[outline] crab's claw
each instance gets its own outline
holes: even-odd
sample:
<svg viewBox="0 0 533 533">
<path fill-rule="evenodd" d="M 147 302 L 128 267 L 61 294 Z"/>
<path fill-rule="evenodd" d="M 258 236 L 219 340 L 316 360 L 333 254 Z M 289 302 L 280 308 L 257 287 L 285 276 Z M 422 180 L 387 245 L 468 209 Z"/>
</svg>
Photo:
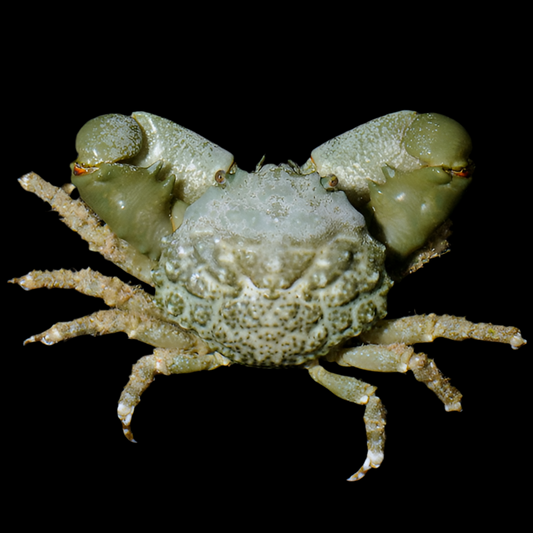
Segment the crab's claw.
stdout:
<svg viewBox="0 0 533 533">
<path fill-rule="evenodd" d="M 161 250 L 161 239 L 175 230 L 181 224 L 184 208 L 198 199 L 210 186 L 217 185 L 233 164 L 233 155 L 197 134 L 166 119 L 144 112 L 136 112 L 130 117 L 118 114 L 104 115 L 91 120 L 82 127 L 76 139 L 78 157 L 72 166 L 72 182 L 78 189 L 82 198 L 110 227 L 114 233 L 154 260 L 158 260 Z"/>
<path fill-rule="evenodd" d="M 406 256 L 424 245 L 432 232 L 446 220 L 468 184 L 473 167 L 469 157 L 471 149 L 471 140 L 464 128 L 455 121 L 442 115 L 431 113 L 420 115 L 412 111 L 402 111 L 381 117 L 358 127 L 325 143 L 314 150 L 304 168 L 318 172 L 322 177 L 336 176 L 339 181 L 337 188 L 343 190 L 356 208 L 363 208 L 370 212 L 376 227 L 374 231 L 390 252 Z"/>
</svg>

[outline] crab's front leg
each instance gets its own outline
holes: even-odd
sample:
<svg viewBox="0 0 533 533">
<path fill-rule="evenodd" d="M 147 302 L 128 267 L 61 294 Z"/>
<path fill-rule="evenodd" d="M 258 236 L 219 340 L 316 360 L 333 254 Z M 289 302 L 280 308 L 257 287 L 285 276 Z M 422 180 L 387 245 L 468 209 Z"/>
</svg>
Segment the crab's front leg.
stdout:
<svg viewBox="0 0 533 533">
<path fill-rule="evenodd" d="M 122 423 L 124 434 L 130 441 L 135 442 L 130 427 L 132 416 L 135 408 L 140 401 L 140 397 L 154 379 L 157 374 L 169 375 L 190 373 L 205 370 L 212 370 L 221 366 L 230 366 L 230 360 L 218 353 L 200 354 L 187 353 L 182 350 L 172 349 L 156 349 L 153 354 L 143 357 L 134 365 L 129 380 L 120 397 L 118 408 L 118 416 Z"/>
<path fill-rule="evenodd" d="M 335 374 L 327 371 L 315 361 L 307 367 L 312 378 L 342 399 L 366 406 L 364 419 L 367 436 L 368 453 L 363 466 L 347 480 L 354 481 L 361 479 L 372 468 L 378 468 L 383 462 L 385 437 L 386 411 L 380 399 L 375 395 L 376 387 L 354 378 Z"/>
<path fill-rule="evenodd" d="M 103 225 L 99 217 L 80 199 L 75 200 L 70 195 L 74 187 L 68 184 L 63 188 L 53 186 L 35 173 L 31 172 L 19 179 L 19 182 L 24 189 L 35 194 L 50 205 L 54 211 L 58 212 L 65 224 L 89 243 L 89 248 L 101 254 L 108 260 L 147 284 L 152 285 L 151 271 L 157 264 L 125 241 L 117 237 L 111 230 L 108 225 Z"/>
<path fill-rule="evenodd" d="M 30 337 L 25 343 L 40 342 L 49 345 L 82 335 L 101 335 L 119 332 L 124 332 L 130 337 L 154 346 L 166 348 L 177 348 L 205 353 L 209 351 L 206 345 L 197 337 L 167 321 L 164 314 L 153 301 L 153 297 L 139 287 L 133 287 L 116 278 L 105 276 L 90 269 L 84 269 L 77 272 L 62 269 L 55 271 L 33 271 L 27 275 L 10 281 L 19 285 L 26 290 L 32 290 L 40 288 L 52 288 L 73 289 L 86 295 L 103 299 L 112 309 L 100 311 L 68 322 L 58 323 L 42 333 Z"/>
</svg>

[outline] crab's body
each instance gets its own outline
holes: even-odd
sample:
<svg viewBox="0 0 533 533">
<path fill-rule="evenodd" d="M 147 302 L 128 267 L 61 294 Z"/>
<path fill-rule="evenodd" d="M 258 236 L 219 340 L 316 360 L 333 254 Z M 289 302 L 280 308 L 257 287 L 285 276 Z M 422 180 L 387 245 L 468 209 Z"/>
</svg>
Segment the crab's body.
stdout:
<svg viewBox="0 0 533 533">
<path fill-rule="evenodd" d="M 260 366 L 285 366 L 305 363 L 324 355 L 343 341 L 358 335 L 385 314 L 387 292 L 391 284 L 384 268 L 385 248 L 368 234 L 363 216 L 352 207 L 343 192 L 328 192 L 322 187 L 318 174 L 302 175 L 287 166 L 266 165 L 253 175 L 239 169 L 228 178 L 225 187 L 213 187 L 188 208 L 180 228 L 164 240 L 162 256 L 153 276 L 156 286 L 156 302 L 172 316 L 180 327 L 194 330 L 210 347 L 235 362 Z"/>
<path fill-rule="evenodd" d="M 155 295 L 92 271 L 33 272 L 15 281 L 25 288 L 52 287 L 72 288 L 103 299 L 112 309 L 56 326 L 27 340 L 50 344 L 79 335 L 122 331 L 157 348 L 154 353 L 139 360 L 120 399 L 118 412 L 126 435 L 131 441 L 130 421 L 140 396 L 156 374 L 187 373 L 237 363 L 262 367 L 305 366 L 313 378 L 343 399 L 366 405 L 365 419 L 369 449 L 367 460 L 352 480 L 379 466 L 383 458 L 385 411 L 373 387 L 357 379 L 329 373 L 318 363 L 322 356 L 339 364 L 383 372 L 412 372 L 438 395 L 448 410 L 460 410 L 460 396 L 426 355 L 414 352 L 410 345 L 443 337 L 458 340 L 469 338 L 510 343 L 514 349 L 525 343 L 517 329 L 473 323 L 457 317 L 428 315 L 386 321 L 386 298 L 394 276 L 397 280 L 446 248 L 447 217 L 470 178 L 470 139 L 458 124 L 441 116 L 401 112 L 378 119 L 318 147 L 306 165 L 266 165 L 249 174 L 235 166 L 231 154 L 172 122 L 144 113 L 99 117 L 82 128 L 77 141 L 79 157 L 73 168 L 73 181 L 84 200 L 72 200 L 67 190 L 55 188 L 32 173 L 21 178 L 23 187 L 39 195 L 63 216 L 65 222 L 108 259 L 155 288 Z"/>
</svg>

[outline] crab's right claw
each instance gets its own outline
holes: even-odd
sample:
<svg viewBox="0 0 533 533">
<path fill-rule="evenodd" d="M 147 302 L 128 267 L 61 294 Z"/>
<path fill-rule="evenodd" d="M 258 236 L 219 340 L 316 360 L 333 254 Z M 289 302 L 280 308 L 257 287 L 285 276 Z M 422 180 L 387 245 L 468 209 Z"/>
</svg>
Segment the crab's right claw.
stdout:
<svg viewBox="0 0 533 533">
<path fill-rule="evenodd" d="M 435 229 L 445 222 L 470 181 L 473 165 L 469 158 L 472 145 L 470 137 L 461 125 L 445 116 L 433 113 L 421 114 L 411 111 L 402 111 L 378 118 L 336 137 L 313 150 L 311 158 L 304 167 L 304 172 L 317 171 L 321 177 L 336 176 L 339 181 L 337 188 L 343 190 L 357 209 L 364 208 L 371 212 L 377 227 L 375 231 L 378 237 L 392 253 L 405 257 L 424 245 Z"/>
</svg>

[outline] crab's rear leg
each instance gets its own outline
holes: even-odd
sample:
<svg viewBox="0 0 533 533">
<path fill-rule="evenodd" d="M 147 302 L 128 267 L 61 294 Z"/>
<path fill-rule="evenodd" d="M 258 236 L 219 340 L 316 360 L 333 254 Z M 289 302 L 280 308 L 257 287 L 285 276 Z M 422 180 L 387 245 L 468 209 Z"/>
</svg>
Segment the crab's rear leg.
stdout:
<svg viewBox="0 0 533 533">
<path fill-rule="evenodd" d="M 449 380 L 443 376 L 432 360 L 422 353 L 415 353 L 412 347 L 403 344 L 393 344 L 389 345 L 366 345 L 338 350 L 326 358 L 341 365 L 381 372 L 405 372 L 411 369 L 417 380 L 426 384 L 439 398 L 444 404 L 447 411 L 461 411 L 461 393 L 449 384 Z M 367 436 L 368 454 L 363 466 L 348 481 L 354 481 L 362 478 L 370 468 L 378 468 L 384 457 L 385 427 L 385 410 L 380 399 L 375 395 L 376 387 L 351 377 L 338 375 L 328 372 L 315 362 L 308 367 L 313 379 L 341 398 L 359 404 L 366 404 L 364 417 Z"/>
<path fill-rule="evenodd" d="M 330 373 L 317 363 L 313 362 L 308 367 L 311 377 L 318 383 L 322 385 L 342 399 L 359 404 L 365 405 L 365 412 L 364 419 L 367 436 L 368 453 L 363 466 L 347 480 L 352 481 L 361 479 L 371 468 L 378 468 L 383 460 L 384 454 L 386 411 L 380 399 L 374 393 L 377 388 L 354 378 Z"/>
<path fill-rule="evenodd" d="M 412 347 L 397 343 L 388 345 L 364 345 L 340 350 L 336 353 L 331 355 L 328 360 L 337 362 L 340 366 L 348 366 L 378 372 L 398 372 L 403 373 L 410 369 L 417 380 L 424 383 L 428 388 L 434 392 L 443 403 L 447 411 L 462 411 L 461 402 L 462 394 L 449 383 L 449 379 L 444 377 L 432 359 L 428 358 L 424 353 L 415 353 Z"/>
<path fill-rule="evenodd" d="M 135 442 L 130 428 L 132 416 L 135 408 L 140 401 L 140 397 L 158 373 L 166 375 L 190 373 L 205 370 L 212 370 L 221 366 L 229 366 L 231 361 L 217 352 L 203 355 L 185 353 L 181 350 L 173 349 L 156 349 L 153 354 L 142 357 L 133 367 L 129 380 L 120 397 L 118 408 L 118 416 L 122 423 L 124 434 L 130 441 Z"/>
<path fill-rule="evenodd" d="M 340 350 L 330 358 L 342 366 L 348 366 L 381 372 L 405 372 L 411 369 L 417 380 L 426 384 L 443 402 L 447 411 L 460 411 L 462 394 L 449 384 L 449 380 L 444 377 L 434 362 L 422 353 L 415 353 L 410 344 L 430 342 L 439 337 L 454 340 L 472 339 L 510 344 L 514 350 L 527 343 L 517 328 L 481 323 L 477 324 L 460 317 L 429 314 L 380 321 L 370 330 L 361 334 L 360 339 L 365 342 L 374 344 Z"/>
</svg>

